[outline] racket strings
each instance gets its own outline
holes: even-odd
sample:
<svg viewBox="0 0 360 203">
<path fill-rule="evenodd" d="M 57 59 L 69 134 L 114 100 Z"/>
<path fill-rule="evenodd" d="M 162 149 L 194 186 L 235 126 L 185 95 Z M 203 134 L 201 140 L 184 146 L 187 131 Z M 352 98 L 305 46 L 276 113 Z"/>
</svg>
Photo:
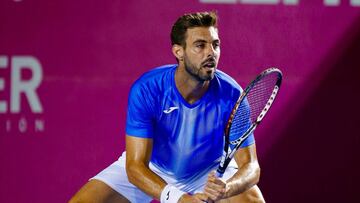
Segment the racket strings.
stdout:
<svg viewBox="0 0 360 203">
<path fill-rule="evenodd" d="M 232 124 L 230 128 L 229 137 L 230 142 L 238 140 L 244 133 L 245 131 L 249 129 L 252 124 L 256 122 L 257 118 L 263 110 L 267 111 L 266 106 L 269 101 L 273 96 L 274 88 L 278 79 L 278 73 L 269 73 L 258 80 L 254 83 L 248 91 L 249 91 L 247 95 L 241 102 L 237 110 L 233 116 Z"/>
<path fill-rule="evenodd" d="M 253 88 L 251 88 L 246 98 L 249 104 L 250 108 L 250 118 L 251 122 L 255 122 L 257 118 L 263 110 L 267 111 L 267 109 L 263 109 L 269 101 L 269 100 L 273 100 L 273 94 L 274 88 L 278 79 L 278 74 L 276 73 L 270 73 L 264 77 L 254 84 Z"/>
</svg>

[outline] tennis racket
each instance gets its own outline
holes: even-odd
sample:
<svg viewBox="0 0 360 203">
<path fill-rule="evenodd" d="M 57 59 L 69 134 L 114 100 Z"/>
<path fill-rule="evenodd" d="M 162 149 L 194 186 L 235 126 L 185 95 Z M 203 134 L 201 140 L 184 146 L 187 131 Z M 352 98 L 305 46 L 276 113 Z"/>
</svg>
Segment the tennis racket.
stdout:
<svg viewBox="0 0 360 203">
<path fill-rule="evenodd" d="M 280 87 L 282 79 L 282 74 L 280 70 L 276 68 L 269 68 L 264 71 L 253 80 L 245 89 L 240 96 L 233 108 L 230 115 L 224 132 L 225 136 L 225 141 L 223 154 L 218 168 L 216 172 L 216 177 L 222 177 L 229 163 L 234 156 L 236 151 L 240 148 L 241 144 L 251 135 L 262 120 L 272 105 L 275 99 Z"/>
</svg>

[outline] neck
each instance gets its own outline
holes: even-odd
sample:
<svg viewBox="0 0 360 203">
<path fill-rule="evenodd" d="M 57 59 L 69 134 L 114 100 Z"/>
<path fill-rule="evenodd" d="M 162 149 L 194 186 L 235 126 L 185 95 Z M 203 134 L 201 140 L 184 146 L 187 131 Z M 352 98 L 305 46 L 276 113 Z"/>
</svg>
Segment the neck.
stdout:
<svg viewBox="0 0 360 203">
<path fill-rule="evenodd" d="M 179 66 L 176 70 L 175 75 L 175 83 L 178 90 L 184 99 L 190 104 L 192 104 L 201 98 L 206 92 L 209 86 L 210 82 L 211 81 L 200 81 L 195 78 L 186 71 L 184 66 L 180 66 L 180 63 Z"/>
</svg>

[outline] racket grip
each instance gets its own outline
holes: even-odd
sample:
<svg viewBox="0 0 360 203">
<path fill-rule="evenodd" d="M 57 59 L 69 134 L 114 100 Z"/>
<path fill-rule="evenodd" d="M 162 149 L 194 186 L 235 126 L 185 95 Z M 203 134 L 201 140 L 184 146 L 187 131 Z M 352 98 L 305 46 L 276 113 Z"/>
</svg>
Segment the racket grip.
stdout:
<svg viewBox="0 0 360 203">
<path fill-rule="evenodd" d="M 224 173 L 225 172 L 219 172 L 219 170 L 217 170 L 215 174 L 217 176 L 215 177 L 222 178 Z"/>
</svg>

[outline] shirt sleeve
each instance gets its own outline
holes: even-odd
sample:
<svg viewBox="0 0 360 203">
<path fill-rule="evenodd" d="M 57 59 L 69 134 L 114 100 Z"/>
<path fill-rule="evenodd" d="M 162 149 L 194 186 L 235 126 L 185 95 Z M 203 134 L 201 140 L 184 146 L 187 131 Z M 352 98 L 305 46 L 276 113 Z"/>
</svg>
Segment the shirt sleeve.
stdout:
<svg viewBox="0 0 360 203">
<path fill-rule="evenodd" d="M 154 105 L 154 101 L 146 87 L 146 86 L 138 82 L 135 82 L 130 91 L 128 99 L 127 119 L 126 122 L 126 134 L 130 136 L 140 137 L 145 138 L 153 138 L 153 131 Z"/>
<path fill-rule="evenodd" d="M 249 146 L 255 143 L 255 140 L 254 135 L 255 134 L 251 133 L 240 146 L 240 148 L 244 148 Z"/>
</svg>

